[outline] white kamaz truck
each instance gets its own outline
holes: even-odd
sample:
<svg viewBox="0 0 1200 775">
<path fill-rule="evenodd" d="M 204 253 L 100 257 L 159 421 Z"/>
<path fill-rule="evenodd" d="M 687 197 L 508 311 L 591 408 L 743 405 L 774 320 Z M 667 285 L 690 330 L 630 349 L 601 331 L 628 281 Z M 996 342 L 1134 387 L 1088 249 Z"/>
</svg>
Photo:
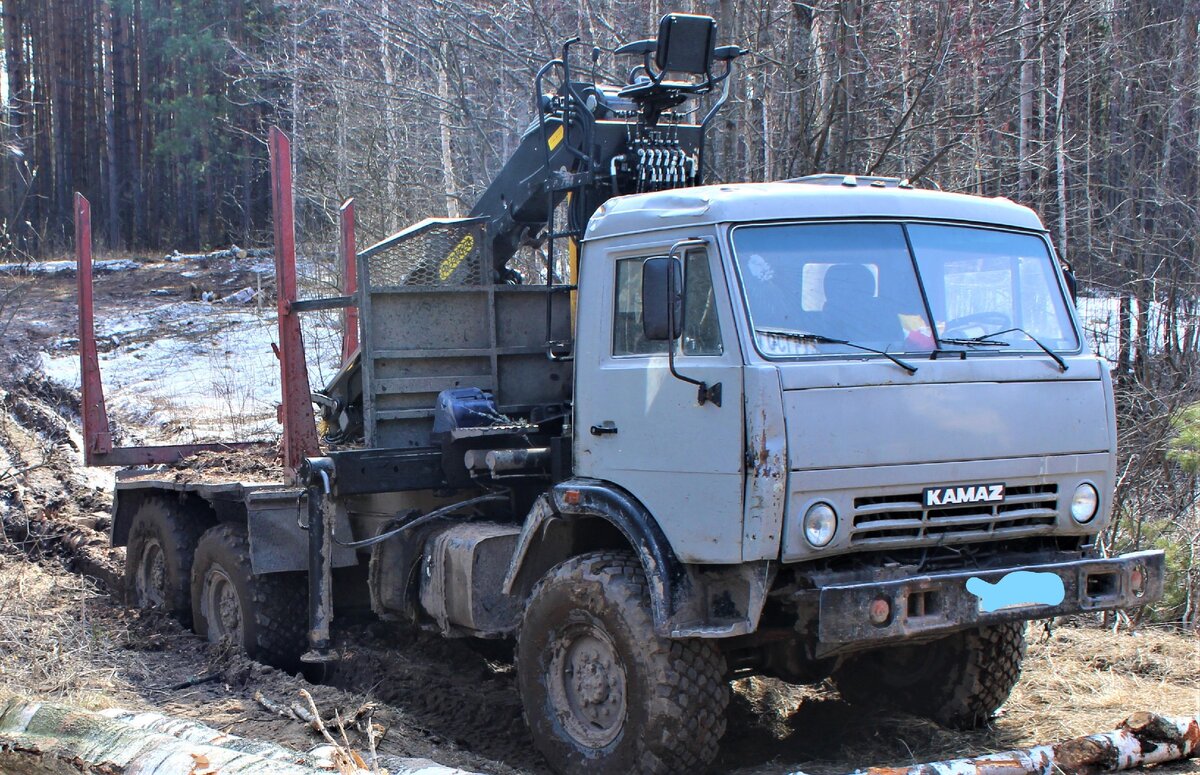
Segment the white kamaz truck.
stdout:
<svg viewBox="0 0 1200 775">
<path fill-rule="evenodd" d="M 1019 676 L 1026 621 L 1144 605 L 1162 594 L 1163 555 L 1157 551 L 1101 558 L 1095 544 L 1110 518 L 1117 439 L 1110 373 L 1086 346 L 1064 274 L 1038 216 L 1011 201 L 920 190 L 900 180 L 837 175 L 761 184 L 701 185 L 705 131 L 724 99 L 739 48 L 716 46 L 712 19 L 673 13 L 662 20 L 658 37 L 619 49 L 639 61 L 623 85 L 576 81 L 568 45 L 537 76 L 537 120 L 469 218 L 429 220 L 358 252 L 346 217 L 342 243 L 358 284 L 342 298 L 296 299 L 287 138 L 272 136 L 286 475 L 279 481 L 181 481 L 160 469 L 133 468 L 119 475 L 112 542 L 126 546 L 130 600 L 172 611 L 209 639 L 230 639 L 253 655 L 283 664 L 337 659 L 330 627 L 335 601 L 368 600 L 377 615 L 456 637 L 512 639 L 526 718 L 548 763 L 563 774 L 701 771 L 718 753 L 731 677 L 759 673 L 802 684 L 831 678 L 848 701 L 888 703 L 959 727 L 982 724 L 1003 703 Z M 167 463 L 199 448 L 114 448 L 104 417 L 90 316 L 90 257 L 80 257 L 88 461 L 101 466 Z M 296 315 L 340 306 L 358 313 L 360 343 L 337 377 L 320 391 L 309 391 Z M 531 246 L 545 255 L 542 277 L 514 271 L 513 256 Z"/>
</svg>

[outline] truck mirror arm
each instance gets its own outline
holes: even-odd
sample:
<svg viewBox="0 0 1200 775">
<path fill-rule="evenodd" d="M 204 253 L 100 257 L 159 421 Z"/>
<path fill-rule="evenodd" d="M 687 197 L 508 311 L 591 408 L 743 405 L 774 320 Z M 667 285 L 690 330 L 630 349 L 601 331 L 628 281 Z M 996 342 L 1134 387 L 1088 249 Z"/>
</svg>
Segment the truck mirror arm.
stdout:
<svg viewBox="0 0 1200 775">
<path fill-rule="evenodd" d="M 710 402 L 718 407 L 722 407 L 722 383 L 717 383 L 710 386 L 706 382 L 689 377 L 678 372 L 675 365 L 675 345 L 679 338 L 670 338 L 667 344 L 669 370 L 672 376 L 681 381 L 697 386 L 697 404 L 702 406 Z M 675 272 L 671 270 L 668 274 L 668 302 L 667 307 L 668 331 L 674 334 L 675 330 L 674 312 L 676 303 L 682 293 L 682 289 L 675 287 Z M 700 239 L 688 239 L 675 243 L 669 252 L 669 256 L 673 261 L 680 262 L 680 256 L 683 251 L 692 247 L 708 247 L 707 241 Z"/>
</svg>

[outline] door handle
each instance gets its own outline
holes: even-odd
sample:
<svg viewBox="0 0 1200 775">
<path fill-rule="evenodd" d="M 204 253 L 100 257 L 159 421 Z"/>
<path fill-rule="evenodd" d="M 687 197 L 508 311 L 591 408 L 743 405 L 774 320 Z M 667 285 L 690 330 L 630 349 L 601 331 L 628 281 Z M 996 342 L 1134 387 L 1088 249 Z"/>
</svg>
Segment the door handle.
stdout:
<svg viewBox="0 0 1200 775">
<path fill-rule="evenodd" d="M 618 428 L 609 421 L 604 422 L 606 423 L 591 426 L 590 433 L 595 436 L 610 435 L 616 435 L 618 432 Z"/>
</svg>

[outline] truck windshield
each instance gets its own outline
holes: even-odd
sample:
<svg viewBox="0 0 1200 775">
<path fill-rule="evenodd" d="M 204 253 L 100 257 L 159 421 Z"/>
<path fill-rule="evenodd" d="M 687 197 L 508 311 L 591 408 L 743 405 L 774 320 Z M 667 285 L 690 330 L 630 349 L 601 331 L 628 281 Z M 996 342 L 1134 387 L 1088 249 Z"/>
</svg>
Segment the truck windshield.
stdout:
<svg viewBox="0 0 1200 775">
<path fill-rule="evenodd" d="M 958 226 L 909 224 L 907 230 L 940 339 L 981 340 L 1004 343 L 1012 349 L 1037 350 L 1039 342 L 1052 350 L 1075 350 L 1079 344 L 1058 283 L 1055 268 L 1045 242 L 1034 235 Z"/>
<path fill-rule="evenodd" d="M 1074 350 L 1078 344 L 1046 245 L 1038 236 L 978 228 L 927 224 L 873 223 L 837 223 L 833 224 L 783 224 L 737 227 L 733 232 L 734 253 L 759 351 L 771 357 L 859 352 L 862 348 L 823 340 L 834 339 L 893 353 L 927 353 L 939 347 L 1000 350 L 1041 350 L 1035 339 L 1053 350 Z M 804 339 L 796 332 L 814 335 Z"/>
</svg>

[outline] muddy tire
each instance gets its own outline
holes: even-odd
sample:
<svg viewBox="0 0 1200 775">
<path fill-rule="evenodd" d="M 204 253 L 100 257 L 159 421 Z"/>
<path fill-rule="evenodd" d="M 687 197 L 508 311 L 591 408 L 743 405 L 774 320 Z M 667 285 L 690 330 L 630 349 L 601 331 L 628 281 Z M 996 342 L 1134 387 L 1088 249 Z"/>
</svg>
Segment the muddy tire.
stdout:
<svg viewBox="0 0 1200 775">
<path fill-rule="evenodd" d="M 152 499 L 143 503 L 133 515 L 127 543 L 124 582 L 124 588 L 127 604 L 137 608 L 155 608 L 165 611 L 185 623 L 189 621 L 191 609 L 191 572 L 194 554 L 200 537 L 208 526 L 197 516 L 186 513 L 164 501 Z"/>
<path fill-rule="evenodd" d="M 303 573 L 284 573 L 256 576 L 251 571 L 249 547 L 246 529 L 241 525 L 221 524 L 205 532 L 199 541 L 192 570 L 191 595 L 193 629 L 197 634 L 213 642 L 229 641 L 254 659 L 288 669 L 297 667 L 304 649 L 307 617 L 307 589 Z"/>
<path fill-rule="evenodd" d="M 958 729 L 973 729 L 985 724 L 1006 700 L 1018 681 L 1026 648 L 1024 622 L 971 629 L 928 644 L 875 650 L 852 656 L 833 673 L 833 680 L 845 700 L 862 705 L 882 704 L 936 720 L 946 726 Z"/>
<path fill-rule="evenodd" d="M 639 563 L 630 552 L 605 551 L 572 558 L 550 570 L 535 587 L 522 617 L 517 648 L 518 682 L 526 715 L 535 743 L 554 770 L 563 773 L 661 773 L 704 770 L 716 756 L 725 727 L 729 690 L 723 657 L 711 642 L 697 639 L 671 640 L 654 633 L 646 581 Z"/>
</svg>

